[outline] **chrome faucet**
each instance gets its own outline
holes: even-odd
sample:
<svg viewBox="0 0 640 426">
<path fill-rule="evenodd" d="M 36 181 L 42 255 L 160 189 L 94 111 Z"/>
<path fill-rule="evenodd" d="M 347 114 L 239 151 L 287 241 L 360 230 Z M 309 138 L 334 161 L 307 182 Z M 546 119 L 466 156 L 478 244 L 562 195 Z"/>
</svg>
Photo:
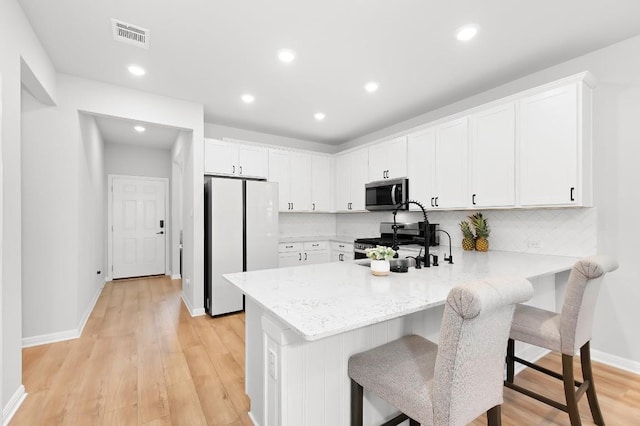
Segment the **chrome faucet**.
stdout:
<svg viewBox="0 0 640 426">
<path fill-rule="evenodd" d="M 397 205 L 393 212 L 393 244 L 392 248 L 397 251 L 399 247 L 397 243 L 397 229 L 399 228 L 397 224 L 396 217 L 398 210 L 405 205 L 414 204 L 420 207 L 423 213 L 425 226 L 424 245 L 425 254 L 423 258 L 416 256 L 416 265 L 419 265 L 421 260 L 424 259 L 424 267 L 430 267 L 431 265 L 429 249 L 430 237 L 430 228 L 427 216 L 426 210 L 420 202 L 412 200 L 407 200 Z M 437 259 L 434 265 L 437 266 Z"/>
</svg>

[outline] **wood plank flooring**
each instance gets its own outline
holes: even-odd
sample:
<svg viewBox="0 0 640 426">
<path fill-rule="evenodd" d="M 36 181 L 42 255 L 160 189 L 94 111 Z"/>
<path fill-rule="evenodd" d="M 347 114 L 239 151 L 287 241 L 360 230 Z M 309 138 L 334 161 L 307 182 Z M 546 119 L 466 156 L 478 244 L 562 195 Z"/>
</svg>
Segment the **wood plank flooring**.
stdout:
<svg viewBox="0 0 640 426">
<path fill-rule="evenodd" d="M 112 282 L 106 285 L 80 339 L 23 349 L 23 382 L 29 395 L 12 420 L 11 426 L 32 425 L 223 425 L 246 426 L 252 424 L 248 416 L 249 401 L 244 391 L 244 314 L 213 319 L 207 316 L 192 318 L 180 300 L 181 282 L 163 277 Z M 603 414 L 609 425 L 640 425 L 640 377 L 595 362 L 594 373 Z M 570 425 L 566 414 L 505 388 L 505 402 L 502 409 L 503 425 Z M 546 392 L 553 397 L 562 397 L 561 383 L 526 370 L 516 378 L 517 382 Z M 584 425 L 593 425 L 585 397 L 579 404 Z M 560 358 L 552 354 L 542 361 L 546 366 L 559 367 Z M 484 416 L 471 423 L 475 426 L 486 424 Z"/>
</svg>

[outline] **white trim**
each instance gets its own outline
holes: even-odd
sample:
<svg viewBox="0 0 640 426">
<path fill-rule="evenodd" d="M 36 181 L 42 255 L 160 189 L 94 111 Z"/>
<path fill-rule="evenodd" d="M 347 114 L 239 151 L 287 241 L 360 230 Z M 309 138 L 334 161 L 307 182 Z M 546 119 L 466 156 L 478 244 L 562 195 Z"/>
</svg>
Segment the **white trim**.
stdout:
<svg viewBox="0 0 640 426">
<path fill-rule="evenodd" d="M 616 368 L 632 373 L 640 375 L 640 362 L 629 359 L 624 358 L 614 355 L 591 349 L 591 356 L 592 360 Z"/>
<path fill-rule="evenodd" d="M 2 415 L 3 417 L 3 426 L 7 426 L 12 418 L 15 414 L 26 398 L 28 394 L 25 391 L 25 387 L 21 384 L 3 409 Z"/>
<path fill-rule="evenodd" d="M 204 307 L 200 308 L 193 309 L 190 305 L 187 299 L 185 297 L 183 292 L 181 296 L 182 301 L 192 317 L 202 316 L 206 314 L 205 313 Z"/>
<path fill-rule="evenodd" d="M 260 426 L 258 422 L 255 419 L 251 411 L 248 412 L 248 417 L 249 417 L 254 426 Z"/>
<path fill-rule="evenodd" d="M 174 280 L 183 278 L 181 276 L 181 274 L 173 274 L 172 276 L 171 274 L 171 279 Z"/>
<path fill-rule="evenodd" d="M 112 215 L 113 203 L 113 179 L 117 178 L 163 182 L 165 191 L 164 203 L 165 231 L 165 261 L 164 274 L 167 275 L 170 270 L 169 260 L 171 257 L 171 252 L 170 248 L 171 244 L 170 238 L 171 234 L 172 224 L 168 218 L 170 218 L 169 206 L 170 202 L 169 197 L 169 178 L 124 175 L 112 174 L 108 174 L 108 185 L 107 190 L 108 198 L 107 227 L 108 251 L 107 278 L 109 281 L 113 280 L 113 235 L 112 231 L 113 221 Z"/>
<path fill-rule="evenodd" d="M 47 334 L 29 337 L 22 337 L 22 348 L 25 348 L 35 346 L 63 341 L 76 339 L 80 337 L 87 322 L 104 288 L 105 282 L 103 282 L 96 292 L 96 293 L 91 303 L 79 323 L 77 328 L 69 330 Z"/>
</svg>

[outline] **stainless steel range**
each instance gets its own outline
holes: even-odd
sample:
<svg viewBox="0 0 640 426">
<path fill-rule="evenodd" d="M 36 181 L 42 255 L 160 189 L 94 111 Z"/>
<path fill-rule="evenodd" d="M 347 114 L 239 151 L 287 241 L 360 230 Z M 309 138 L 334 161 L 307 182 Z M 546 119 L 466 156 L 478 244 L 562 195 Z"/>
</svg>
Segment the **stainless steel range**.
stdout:
<svg viewBox="0 0 640 426">
<path fill-rule="evenodd" d="M 361 238 L 354 240 L 354 259 L 362 259 L 366 258 L 366 254 L 365 250 L 368 248 L 374 248 L 378 245 L 391 247 L 393 244 L 393 222 L 380 222 L 380 237 L 366 238 Z M 397 244 L 400 246 L 413 244 L 424 245 L 424 222 L 415 222 L 413 223 L 398 223 L 397 238 Z M 430 246 L 439 246 L 439 239 L 437 231 L 439 225 L 430 223 Z"/>
</svg>

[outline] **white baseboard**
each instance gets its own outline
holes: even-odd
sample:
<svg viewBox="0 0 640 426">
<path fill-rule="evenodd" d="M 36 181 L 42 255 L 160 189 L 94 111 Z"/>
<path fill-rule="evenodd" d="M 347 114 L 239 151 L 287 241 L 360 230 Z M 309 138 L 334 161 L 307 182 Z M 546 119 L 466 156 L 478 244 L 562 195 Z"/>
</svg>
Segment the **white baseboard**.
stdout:
<svg viewBox="0 0 640 426">
<path fill-rule="evenodd" d="M 171 275 L 171 278 L 172 280 L 181 279 L 181 274 L 175 274 Z"/>
<path fill-rule="evenodd" d="M 591 356 L 592 360 L 623 370 L 640 375 L 640 362 L 635 361 L 624 358 L 614 355 L 591 349 Z"/>
<path fill-rule="evenodd" d="M 254 426 L 260 426 L 258 422 L 255 419 L 251 411 L 249 411 L 248 414 L 249 417 Z"/>
<path fill-rule="evenodd" d="M 185 299 L 184 294 L 181 294 L 181 298 L 185 306 L 189 312 L 192 317 L 200 316 L 205 315 L 205 312 L 204 307 L 200 308 L 193 309 L 190 305 L 186 298 Z"/>
<path fill-rule="evenodd" d="M 103 282 L 96 292 L 92 301 L 85 312 L 79 323 L 77 328 L 69 330 L 47 334 L 29 337 L 22 337 L 22 346 L 23 348 L 58 342 L 75 339 L 80 337 L 91 313 L 93 311 L 106 282 Z"/>
<path fill-rule="evenodd" d="M 3 409 L 2 415 L 3 421 L 3 426 L 7 426 L 12 418 L 15 414 L 26 398 L 27 396 L 24 385 L 20 385 L 16 391 Z"/>
</svg>

